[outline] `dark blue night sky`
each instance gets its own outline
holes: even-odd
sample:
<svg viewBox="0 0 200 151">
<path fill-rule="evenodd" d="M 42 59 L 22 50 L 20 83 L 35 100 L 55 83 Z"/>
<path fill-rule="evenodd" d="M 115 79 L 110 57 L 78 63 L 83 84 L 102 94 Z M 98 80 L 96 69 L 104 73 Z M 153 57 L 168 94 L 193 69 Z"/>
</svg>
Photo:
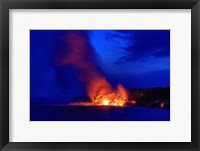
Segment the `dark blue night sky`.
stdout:
<svg viewBox="0 0 200 151">
<path fill-rule="evenodd" d="M 170 85 L 170 30 L 88 30 L 86 31 L 78 31 L 86 40 L 89 44 L 90 48 L 93 52 L 88 54 L 87 58 L 91 60 L 99 70 L 113 86 L 120 83 L 127 89 L 160 87 L 165 87 Z M 31 98 L 42 97 L 54 97 L 71 96 L 69 97 L 81 96 L 85 94 L 83 83 L 78 80 L 77 75 L 82 73 L 77 73 L 71 65 L 58 65 L 57 60 L 62 57 L 63 51 L 64 49 L 68 50 L 67 45 L 63 40 L 64 35 L 68 34 L 68 31 L 62 30 L 30 30 L 30 88 Z"/>
</svg>

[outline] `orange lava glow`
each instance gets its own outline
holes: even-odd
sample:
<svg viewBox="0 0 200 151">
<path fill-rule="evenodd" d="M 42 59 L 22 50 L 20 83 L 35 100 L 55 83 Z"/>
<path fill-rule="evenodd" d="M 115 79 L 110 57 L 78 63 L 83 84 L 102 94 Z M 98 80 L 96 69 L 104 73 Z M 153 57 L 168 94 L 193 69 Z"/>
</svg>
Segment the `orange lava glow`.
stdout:
<svg viewBox="0 0 200 151">
<path fill-rule="evenodd" d="M 130 100 L 129 102 L 132 104 L 136 104 L 136 100 Z"/>
<path fill-rule="evenodd" d="M 103 100 L 102 104 L 103 102 L 103 105 L 109 105 L 109 100 Z"/>
<path fill-rule="evenodd" d="M 116 90 L 112 88 L 108 82 L 103 78 L 99 78 L 94 81 L 91 81 L 91 83 L 89 87 L 88 88 L 88 96 L 89 96 L 92 103 L 96 105 L 111 106 L 124 106 L 128 100 L 128 96 L 126 91 L 124 87 L 120 84 L 117 86 Z"/>
<path fill-rule="evenodd" d="M 163 101 L 160 105 L 161 108 L 164 108 L 165 104 Z"/>
</svg>

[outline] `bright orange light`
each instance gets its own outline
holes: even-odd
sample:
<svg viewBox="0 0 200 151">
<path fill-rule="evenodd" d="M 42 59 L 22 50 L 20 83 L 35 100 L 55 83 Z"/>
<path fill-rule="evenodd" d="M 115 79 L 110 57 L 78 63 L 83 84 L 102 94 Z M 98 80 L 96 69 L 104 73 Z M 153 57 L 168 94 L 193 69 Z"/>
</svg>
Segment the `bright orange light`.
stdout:
<svg viewBox="0 0 200 151">
<path fill-rule="evenodd" d="M 132 104 L 136 104 L 136 100 L 132 100 Z"/>
<path fill-rule="evenodd" d="M 161 108 L 164 108 L 165 104 L 163 101 L 160 105 Z"/>
<path fill-rule="evenodd" d="M 128 95 L 126 89 L 120 84 L 119 83 L 115 89 L 111 88 L 113 87 L 103 78 L 101 77 L 96 77 L 96 78 L 92 80 L 88 88 L 87 92 L 91 102 L 95 105 L 99 105 L 114 106 L 125 106 L 127 101 L 128 101 Z"/>
<path fill-rule="evenodd" d="M 109 105 L 109 100 L 103 100 L 103 105 Z"/>
</svg>

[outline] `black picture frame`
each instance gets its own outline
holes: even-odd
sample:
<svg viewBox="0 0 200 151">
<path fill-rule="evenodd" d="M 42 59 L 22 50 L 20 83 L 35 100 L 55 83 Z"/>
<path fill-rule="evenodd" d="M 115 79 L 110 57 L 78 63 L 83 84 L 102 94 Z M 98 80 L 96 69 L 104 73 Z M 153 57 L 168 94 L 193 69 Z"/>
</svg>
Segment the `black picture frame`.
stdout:
<svg viewBox="0 0 200 151">
<path fill-rule="evenodd" d="M 0 42 L 0 89 L 0 146 L 1 150 L 7 151 L 9 150 L 14 151 L 37 150 L 131 150 L 138 151 L 136 150 L 145 151 L 153 150 L 166 151 L 190 151 L 200 151 L 200 141 L 199 143 L 200 132 L 199 128 L 200 124 L 200 106 L 199 99 L 200 93 L 198 93 L 199 88 L 200 84 L 199 80 L 200 70 L 199 68 L 200 60 L 200 4 L 199 0 L 95 0 L 97 1 L 89 0 L 21 0 L 0 0 L 0 31 L 1 35 Z M 191 92 L 192 96 L 192 107 L 191 120 L 192 118 L 191 127 L 192 125 L 191 135 L 192 137 L 191 142 L 160 142 L 137 142 L 133 143 L 127 142 L 119 142 L 121 143 L 113 142 L 89 142 L 85 143 L 81 142 L 52 142 L 54 143 L 40 142 L 42 143 L 36 142 L 33 143 L 29 142 L 9 142 L 9 9 L 191 9 L 191 42 L 192 60 L 191 64 L 192 86 Z"/>
</svg>

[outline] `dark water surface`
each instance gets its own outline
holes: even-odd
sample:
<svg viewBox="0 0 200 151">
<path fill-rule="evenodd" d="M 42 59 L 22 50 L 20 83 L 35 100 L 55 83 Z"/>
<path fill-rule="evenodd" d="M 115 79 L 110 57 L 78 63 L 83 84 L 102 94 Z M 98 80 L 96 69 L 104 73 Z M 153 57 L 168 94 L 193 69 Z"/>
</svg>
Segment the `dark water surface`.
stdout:
<svg viewBox="0 0 200 151">
<path fill-rule="evenodd" d="M 150 108 L 138 106 L 112 107 L 114 106 L 74 106 L 62 105 L 58 106 L 54 105 L 31 105 L 30 113 L 30 120 L 33 121 L 169 121 L 170 119 L 170 110 L 166 110 L 157 108 Z"/>
</svg>

